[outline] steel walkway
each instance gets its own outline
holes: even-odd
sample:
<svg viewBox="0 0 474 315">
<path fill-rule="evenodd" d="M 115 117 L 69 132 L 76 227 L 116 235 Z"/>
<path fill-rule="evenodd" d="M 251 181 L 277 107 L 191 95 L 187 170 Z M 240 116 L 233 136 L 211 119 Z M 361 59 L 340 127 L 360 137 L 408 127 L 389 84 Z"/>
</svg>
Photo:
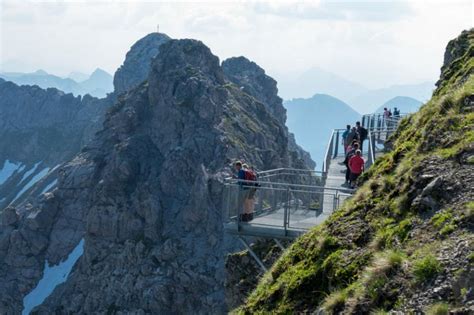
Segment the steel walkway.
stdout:
<svg viewBox="0 0 474 315">
<path fill-rule="evenodd" d="M 283 249 L 279 239 L 293 239 L 306 232 L 311 228 L 324 222 L 346 199 L 351 197 L 354 191 L 344 187 L 346 166 L 342 163 L 344 159 L 344 150 L 341 138 L 343 129 L 334 129 L 328 142 L 326 153 L 321 172 L 308 170 L 280 169 L 266 171 L 259 173 L 258 186 L 253 200 L 254 208 L 254 218 L 249 222 L 244 222 L 241 215 L 244 211 L 244 201 L 248 192 L 244 189 L 244 185 L 255 185 L 255 182 L 249 182 L 230 178 L 226 180 L 223 203 L 225 214 L 228 218 L 224 224 L 224 230 L 228 233 L 236 236 L 263 270 L 267 269 L 246 240 L 246 236 L 269 238 L 273 239 L 278 246 Z M 395 130 L 401 118 L 388 120 L 377 114 L 363 116 L 362 124 L 368 131 L 368 139 L 363 146 L 363 155 L 366 160 L 366 169 L 370 167 L 381 153 L 381 149 L 378 145 L 383 144 L 386 140 Z"/>
</svg>

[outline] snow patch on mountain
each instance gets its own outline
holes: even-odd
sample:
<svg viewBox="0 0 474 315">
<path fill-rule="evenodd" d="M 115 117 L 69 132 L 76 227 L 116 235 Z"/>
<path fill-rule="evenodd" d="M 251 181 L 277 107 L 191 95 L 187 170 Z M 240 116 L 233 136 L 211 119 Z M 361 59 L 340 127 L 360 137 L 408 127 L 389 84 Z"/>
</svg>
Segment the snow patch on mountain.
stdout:
<svg viewBox="0 0 474 315">
<path fill-rule="evenodd" d="M 82 239 L 69 255 L 67 259 L 56 266 L 49 267 L 47 260 L 45 263 L 43 276 L 36 287 L 23 299 L 23 305 L 24 307 L 22 315 L 30 314 L 31 310 L 35 307 L 43 303 L 43 302 L 53 291 L 61 283 L 65 282 L 72 269 L 73 266 L 83 253 L 84 247 L 84 239 Z"/>
<path fill-rule="evenodd" d="M 48 168 L 46 168 L 42 170 L 33 177 L 21 190 L 15 197 L 12 202 L 13 202 L 18 199 L 21 195 L 35 184 L 40 180 L 48 173 L 50 168 L 46 167 Z M 39 163 L 34 166 L 36 167 Z"/>
<path fill-rule="evenodd" d="M 57 183 L 57 179 L 56 178 L 53 182 L 48 185 L 42 190 L 40 194 L 43 194 L 51 190 Z"/>
<path fill-rule="evenodd" d="M 19 171 L 23 169 L 24 166 L 21 165 L 21 162 L 20 164 L 6 160 L 4 164 L 2 169 L 0 171 L 0 185 L 2 185 L 15 171 Z"/>
</svg>

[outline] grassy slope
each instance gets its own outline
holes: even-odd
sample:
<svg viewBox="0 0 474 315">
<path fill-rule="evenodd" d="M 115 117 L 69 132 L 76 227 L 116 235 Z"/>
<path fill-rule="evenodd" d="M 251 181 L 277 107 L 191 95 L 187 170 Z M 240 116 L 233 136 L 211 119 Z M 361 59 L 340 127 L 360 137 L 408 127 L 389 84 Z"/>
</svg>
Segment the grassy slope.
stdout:
<svg viewBox="0 0 474 315">
<path fill-rule="evenodd" d="M 392 140 L 393 150 L 380 158 L 362 179 L 364 183 L 354 197 L 324 223 L 297 240 L 282 256 L 262 279 L 258 287 L 249 297 L 245 305 L 238 309 L 238 313 L 281 313 L 314 311 L 321 308 L 328 313 L 348 312 L 355 313 L 380 312 L 391 310 L 442 310 L 459 307 L 467 301 L 467 285 L 461 280 L 472 274 L 473 265 L 474 169 L 474 115 L 468 96 L 474 94 L 474 58 L 474 31 L 470 30 L 449 44 L 447 49 L 452 49 L 456 59 L 442 69 L 442 78 L 431 100 L 417 113 L 403 120 Z M 443 298 L 447 304 L 436 304 L 433 287 L 441 282 L 448 283 L 450 293 Z"/>
</svg>

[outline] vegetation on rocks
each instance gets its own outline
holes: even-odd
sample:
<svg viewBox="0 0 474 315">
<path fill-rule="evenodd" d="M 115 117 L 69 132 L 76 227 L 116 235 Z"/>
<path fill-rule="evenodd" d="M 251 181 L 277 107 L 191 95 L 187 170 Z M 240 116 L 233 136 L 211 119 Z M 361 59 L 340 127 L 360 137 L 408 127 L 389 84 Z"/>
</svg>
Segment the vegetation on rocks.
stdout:
<svg viewBox="0 0 474 315">
<path fill-rule="evenodd" d="M 431 100 L 416 113 L 404 119 L 389 141 L 392 150 L 379 159 L 361 178 L 361 186 L 353 198 L 347 202 L 322 225 L 315 228 L 292 244 L 263 278 L 242 307 L 235 311 L 243 314 L 264 313 L 314 312 L 320 310 L 330 313 L 382 313 L 388 311 L 415 312 L 427 312 L 431 314 L 444 314 L 449 310 L 468 312 L 474 310 L 474 297 L 472 293 L 473 265 L 472 252 L 474 245 L 473 223 L 474 185 L 474 79 L 472 75 L 474 66 L 474 31 L 470 29 L 449 43 L 440 80 Z"/>
</svg>

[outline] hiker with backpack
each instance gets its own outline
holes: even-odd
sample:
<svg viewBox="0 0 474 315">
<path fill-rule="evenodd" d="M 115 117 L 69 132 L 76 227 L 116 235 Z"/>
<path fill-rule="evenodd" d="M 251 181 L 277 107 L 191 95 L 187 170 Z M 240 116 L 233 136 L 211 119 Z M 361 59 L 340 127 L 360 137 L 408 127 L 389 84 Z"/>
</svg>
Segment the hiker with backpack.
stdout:
<svg viewBox="0 0 474 315">
<path fill-rule="evenodd" d="M 238 183 L 240 187 L 239 194 L 240 195 L 239 202 L 239 220 L 243 222 L 248 222 L 253 219 L 254 199 L 256 190 L 255 185 L 250 181 L 256 181 L 257 177 L 255 172 L 245 164 L 240 161 L 236 161 L 234 165 L 237 175 Z M 240 205 L 242 205 L 243 210 L 240 214 Z"/>
<path fill-rule="evenodd" d="M 362 126 L 361 125 L 360 121 L 357 121 L 356 124 L 356 128 L 359 135 L 360 149 L 362 152 L 363 148 L 363 142 L 367 139 L 368 135 L 368 131 Z"/>
<path fill-rule="evenodd" d="M 348 144 L 351 144 L 354 140 L 358 141 L 359 139 L 359 133 L 358 135 L 356 127 L 352 127 L 350 131 L 347 136 L 346 140 Z M 348 150 L 350 149 L 348 148 L 347 148 Z M 347 153 L 346 151 L 345 154 Z"/>
<path fill-rule="evenodd" d="M 257 184 L 258 179 L 258 175 L 253 166 L 250 166 L 250 167 L 246 164 L 244 164 L 243 167 L 246 173 L 246 180 L 255 182 L 257 183 L 249 183 L 250 189 L 247 200 L 248 200 L 249 206 L 249 210 L 248 221 L 249 221 L 253 220 L 253 216 L 255 207 L 255 197 L 257 190 L 258 182 Z"/>
<path fill-rule="evenodd" d="M 346 165 L 345 182 L 343 185 L 344 186 L 350 186 L 351 184 L 351 172 L 349 164 L 350 159 L 355 155 L 357 150 L 359 150 L 359 143 L 356 141 L 354 141 L 352 145 L 348 148 L 349 150 L 345 157 L 345 159 L 343 163 Z"/>
<path fill-rule="evenodd" d="M 364 169 L 365 162 L 363 158 L 362 159 L 362 154 L 361 150 L 357 149 L 352 157 L 350 157 L 348 165 L 350 170 L 350 177 L 349 182 L 350 188 L 355 188 L 355 184 L 358 177 L 360 176 Z"/>
<path fill-rule="evenodd" d="M 395 107 L 394 110 L 393 115 L 395 122 L 398 122 L 400 118 L 400 110 Z"/>
</svg>

